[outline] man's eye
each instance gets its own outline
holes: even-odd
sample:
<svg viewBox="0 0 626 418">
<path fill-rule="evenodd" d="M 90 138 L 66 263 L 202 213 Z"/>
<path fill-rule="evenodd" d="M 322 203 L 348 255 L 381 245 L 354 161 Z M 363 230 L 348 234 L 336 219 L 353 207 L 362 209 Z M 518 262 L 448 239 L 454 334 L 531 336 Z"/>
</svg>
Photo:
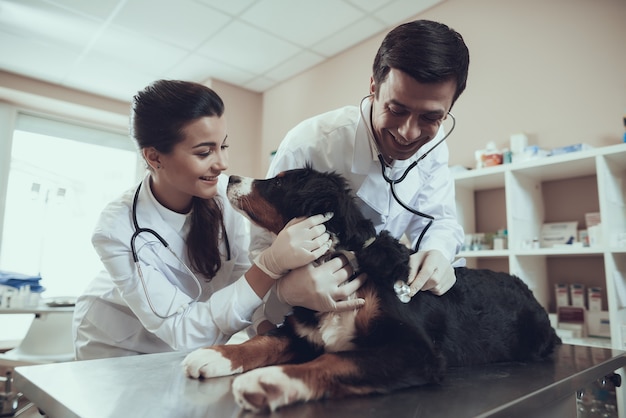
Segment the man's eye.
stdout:
<svg viewBox="0 0 626 418">
<path fill-rule="evenodd" d="M 426 121 L 430 123 L 440 123 L 443 121 L 443 117 L 442 117 L 438 115 L 424 115 L 423 118 Z"/>
<path fill-rule="evenodd" d="M 407 113 L 406 111 L 407 110 L 390 107 L 388 109 L 390 113 L 396 116 L 398 116 L 403 115 Z"/>
</svg>

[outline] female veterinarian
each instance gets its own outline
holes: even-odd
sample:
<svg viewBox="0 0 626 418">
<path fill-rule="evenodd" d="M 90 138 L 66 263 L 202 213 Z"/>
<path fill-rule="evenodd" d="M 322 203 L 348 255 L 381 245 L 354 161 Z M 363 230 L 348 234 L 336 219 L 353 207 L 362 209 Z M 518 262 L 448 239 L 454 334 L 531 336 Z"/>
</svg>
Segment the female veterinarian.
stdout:
<svg viewBox="0 0 626 418">
<path fill-rule="evenodd" d="M 192 349 L 204 346 L 225 343 L 232 335 L 249 325 L 253 311 L 260 306 L 266 293 L 286 271 L 307 264 L 325 252 L 331 244 L 323 223 L 329 218 L 324 215 L 294 220 L 277 236 L 276 241 L 251 264 L 248 253 L 249 238 L 242 215 L 234 211 L 226 197 L 227 176 L 222 173 L 228 166 L 227 128 L 222 99 L 213 91 L 197 83 L 159 80 L 135 95 L 131 116 L 131 130 L 148 168 L 148 173 L 140 184 L 108 205 L 102 213 L 92 238 L 93 244 L 107 270 L 92 281 L 76 304 L 73 330 L 77 360 Z M 339 302 L 338 309 L 354 307 L 353 302 Z"/>
</svg>

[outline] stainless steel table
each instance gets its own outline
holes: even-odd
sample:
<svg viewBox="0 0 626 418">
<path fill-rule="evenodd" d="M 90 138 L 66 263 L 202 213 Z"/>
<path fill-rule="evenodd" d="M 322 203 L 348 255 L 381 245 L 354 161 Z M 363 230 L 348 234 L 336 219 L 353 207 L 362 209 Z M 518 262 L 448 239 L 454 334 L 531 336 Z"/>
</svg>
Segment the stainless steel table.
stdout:
<svg viewBox="0 0 626 418">
<path fill-rule="evenodd" d="M 272 417 L 343 417 L 392 417 L 546 417 L 575 416 L 574 392 L 589 383 L 626 365 L 626 357 L 622 351 L 578 346 L 562 345 L 552 361 L 533 364 L 503 364 L 450 370 L 442 385 L 412 388 L 387 395 L 359 397 L 299 404 L 283 408 L 271 414 Z M 231 377 L 202 380 L 195 380 L 185 377 L 180 366 L 184 353 L 165 353 L 152 355 L 19 367 L 15 369 L 14 385 L 50 417 L 242 417 L 254 415 L 243 411 L 236 405 L 230 392 Z"/>
</svg>

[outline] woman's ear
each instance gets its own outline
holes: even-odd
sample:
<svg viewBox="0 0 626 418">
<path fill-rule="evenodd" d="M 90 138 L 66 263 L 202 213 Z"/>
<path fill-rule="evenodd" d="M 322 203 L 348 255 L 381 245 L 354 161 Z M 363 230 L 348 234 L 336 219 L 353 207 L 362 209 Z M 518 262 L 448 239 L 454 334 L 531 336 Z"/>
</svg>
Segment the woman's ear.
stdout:
<svg viewBox="0 0 626 418">
<path fill-rule="evenodd" d="M 161 168 L 160 154 L 154 147 L 142 148 L 143 157 L 152 170 L 156 170 Z"/>
</svg>

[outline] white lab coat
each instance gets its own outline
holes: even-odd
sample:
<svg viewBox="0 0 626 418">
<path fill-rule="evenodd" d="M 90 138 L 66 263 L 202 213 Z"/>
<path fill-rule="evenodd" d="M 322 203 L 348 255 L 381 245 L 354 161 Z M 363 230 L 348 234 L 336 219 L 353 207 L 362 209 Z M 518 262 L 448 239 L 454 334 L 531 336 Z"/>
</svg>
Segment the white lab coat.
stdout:
<svg viewBox="0 0 626 418">
<path fill-rule="evenodd" d="M 223 238 L 220 247 L 222 258 L 222 267 L 211 281 L 207 282 L 204 276 L 196 274 L 203 289 L 198 303 L 190 303 L 198 293 L 194 280 L 173 256 L 151 234 L 143 233 L 136 238 L 136 246 L 147 288 L 156 311 L 163 315 L 181 312 L 166 319 L 159 318 L 150 307 L 131 255 L 130 240 L 134 231 L 131 212 L 133 197 L 137 188 L 131 189 L 104 209 L 93 234 L 92 242 L 107 270 L 96 277 L 78 299 L 75 310 L 73 329 L 77 359 L 97 358 L 170 351 L 188 351 L 204 346 L 224 343 L 235 333 L 249 325 L 252 312 L 263 303 L 242 275 L 251 267 L 248 256 L 249 234 L 244 217 L 234 210 L 226 198 L 227 175 L 221 175 L 218 184 L 218 197 L 223 203 L 224 220 L 231 251 L 231 260 L 226 259 L 226 248 Z M 153 229 L 169 243 L 171 249 L 188 265 L 185 242 L 188 215 L 178 214 L 160 205 L 151 193 L 148 175 L 142 183 L 137 206 L 137 219 L 140 227 Z"/>
<path fill-rule="evenodd" d="M 401 207 L 392 196 L 389 185 L 381 175 L 381 165 L 368 135 L 369 121 L 362 119 L 358 106 L 347 106 L 303 121 L 287 133 L 272 160 L 267 177 L 272 177 L 284 170 L 304 167 L 307 162 L 317 171 L 334 171 L 345 177 L 356 196 L 356 202 L 364 216 L 372 220 L 377 232 L 386 230 L 399 239 L 405 234 L 414 249 L 421 232 L 429 220 L 413 214 Z M 449 154 L 446 142 L 438 146 L 414 167 L 403 181 L 395 185 L 396 194 L 410 206 L 423 213 L 433 216 L 435 220 L 420 243 L 419 251 L 440 250 L 452 263 L 464 240 L 464 232 L 456 217 L 455 190 L 448 164 Z M 411 159 L 395 161 L 386 174 L 392 179 L 398 179 L 408 166 L 431 148 L 443 135 L 442 128 L 436 138 L 421 149 Z M 258 227 L 252 226 L 251 257 L 271 244 L 272 236 Z M 275 323 L 286 310 L 278 306 L 277 298 L 270 297 L 271 304 L 266 305 L 264 315 Z M 371 113 L 371 100 L 364 100 L 362 104 L 363 116 Z M 261 315 L 258 311 L 255 316 L 258 320 Z M 463 265 L 465 260 L 460 260 L 459 265 Z"/>
</svg>

